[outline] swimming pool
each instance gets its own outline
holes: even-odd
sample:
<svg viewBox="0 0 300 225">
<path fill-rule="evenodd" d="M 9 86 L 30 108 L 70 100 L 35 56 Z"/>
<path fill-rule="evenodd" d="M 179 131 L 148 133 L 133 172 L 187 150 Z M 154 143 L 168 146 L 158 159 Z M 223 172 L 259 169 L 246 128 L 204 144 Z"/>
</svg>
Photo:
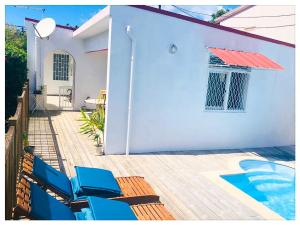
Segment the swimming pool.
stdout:
<svg viewBox="0 0 300 225">
<path fill-rule="evenodd" d="M 220 176 L 227 181 L 266 206 L 284 218 L 288 220 L 295 220 L 295 169 L 279 164 L 267 161 L 253 160 L 244 160 L 240 162 L 240 166 L 246 173 L 224 175 Z"/>
</svg>

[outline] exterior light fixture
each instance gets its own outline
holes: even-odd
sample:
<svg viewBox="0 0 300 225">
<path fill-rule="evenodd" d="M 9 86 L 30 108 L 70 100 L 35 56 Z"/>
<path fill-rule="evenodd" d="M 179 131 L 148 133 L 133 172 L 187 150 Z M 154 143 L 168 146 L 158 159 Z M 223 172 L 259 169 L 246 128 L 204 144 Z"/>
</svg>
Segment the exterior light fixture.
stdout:
<svg viewBox="0 0 300 225">
<path fill-rule="evenodd" d="M 176 53 L 178 49 L 176 45 L 175 44 L 171 44 L 169 48 L 169 52 L 172 54 L 175 54 Z"/>
</svg>

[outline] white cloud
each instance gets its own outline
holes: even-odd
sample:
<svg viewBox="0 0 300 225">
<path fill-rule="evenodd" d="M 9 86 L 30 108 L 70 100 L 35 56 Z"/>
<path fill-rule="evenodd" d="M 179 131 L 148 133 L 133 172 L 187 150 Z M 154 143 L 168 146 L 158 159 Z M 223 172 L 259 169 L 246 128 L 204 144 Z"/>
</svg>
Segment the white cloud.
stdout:
<svg viewBox="0 0 300 225">
<path fill-rule="evenodd" d="M 219 5 L 199 5 L 195 6 L 185 5 L 176 5 L 179 7 L 188 10 L 190 10 L 185 13 L 178 9 L 173 6 L 169 5 L 162 5 L 162 9 L 176 13 L 188 16 L 192 16 L 196 18 L 208 21 L 211 19 L 211 16 L 208 16 L 210 15 L 223 8 L 224 8 L 223 6 Z M 202 15 L 204 14 L 208 14 L 206 15 Z M 193 12 L 188 12 L 191 11 Z M 201 13 L 203 14 L 199 14 L 200 13 Z M 188 14 L 186 14 L 187 12 Z M 189 13 L 190 15 L 188 15 Z M 196 13 L 193 13 L 194 12 Z"/>
</svg>

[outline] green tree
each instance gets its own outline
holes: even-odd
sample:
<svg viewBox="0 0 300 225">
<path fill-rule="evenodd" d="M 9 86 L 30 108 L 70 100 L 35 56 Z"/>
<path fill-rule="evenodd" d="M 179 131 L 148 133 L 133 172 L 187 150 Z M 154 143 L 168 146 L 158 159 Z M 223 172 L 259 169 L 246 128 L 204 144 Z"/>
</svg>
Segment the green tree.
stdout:
<svg viewBox="0 0 300 225">
<path fill-rule="evenodd" d="M 217 12 L 212 14 L 211 17 L 210 23 L 211 22 L 213 22 L 214 23 L 217 18 L 223 15 L 229 11 L 229 9 L 225 9 L 223 8 L 217 11 Z"/>
<path fill-rule="evenodd" d="M 5 120 L 6 120 L 15 113 L 17 104 L 17 96 L 22 94 L 22 88 L 27 78 L 27 64 L 26 41 L 26 34 L 24 30 L 20 30 L 14 27 L 6 26 L 5 29 Z"/>
</svg>

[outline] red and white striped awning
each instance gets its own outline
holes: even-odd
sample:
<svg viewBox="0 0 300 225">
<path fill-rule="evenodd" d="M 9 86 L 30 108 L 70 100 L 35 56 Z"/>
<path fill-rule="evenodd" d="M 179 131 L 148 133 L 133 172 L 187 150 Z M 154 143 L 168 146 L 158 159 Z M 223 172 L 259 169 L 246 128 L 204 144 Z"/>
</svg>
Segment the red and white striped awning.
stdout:
<svg viewBox="0 0 300 225">
<path fill-rule="evenodd" d="M 214 48 L 208 48 L 209 51 L 213 54 L 221 59 L 226 65 L 241 66 L 248 67 L 262 69 L 266 69 L 283 70 L 284 68 L 280 65 L 267 57 L 259 53 L 249 52 L 230 50 L 226 49 Z"/>
</svg>

